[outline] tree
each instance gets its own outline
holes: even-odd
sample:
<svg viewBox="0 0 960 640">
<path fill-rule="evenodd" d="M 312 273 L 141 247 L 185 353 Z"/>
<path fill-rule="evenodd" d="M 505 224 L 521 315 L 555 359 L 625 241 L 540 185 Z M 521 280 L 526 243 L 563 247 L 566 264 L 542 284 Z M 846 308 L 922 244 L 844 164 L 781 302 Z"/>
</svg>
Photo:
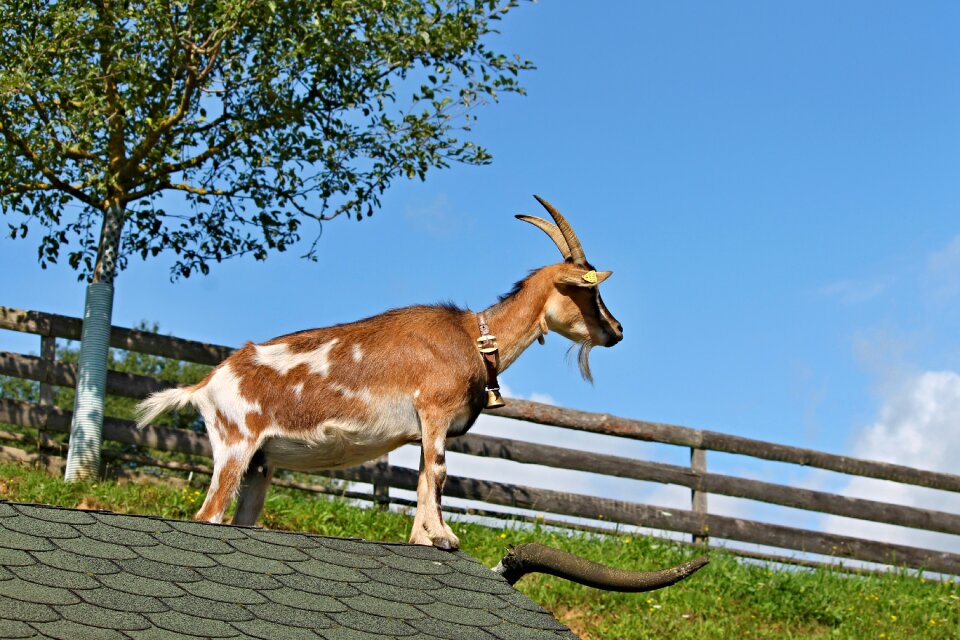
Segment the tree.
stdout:
<svg viewBox="0 0 960 640">
<path fill-rule="evenodd" d="M 10 236 L 21 238 L 40 228 L 38 259 L 43 268 L 64 256 L 88 286 L 68 478 L 90 475 L 99 465 L 98 454 L 79 462 L 79 448 L 98 450 L 114 277 L 132 255 L 145 259 L 173 252 L 173 278 L 208 272 L 212 263 L 251 253 L 258 260 L 301 242 L 305 222 L 314 225 L 306 256 L 314 258 L 322 222 L 341 216 L 359 219 L 373 214 L 381 195 L 396 177 L 424 178 L 429 170 L 454 163 L 483 164 L 491 160 L 487 151 L 461 135 L 470 129 L 474 108 L 507 93 L 523 93 L 516 76 L 533 65 L 517 57 L 495 53 L 485 43 L 496 23 L 518 0 L 299 0 L 144 0 L 119 2 L 115 0 L 0 0 L 0 179 L 0 210 L 11 217 Z"/>
</svg>

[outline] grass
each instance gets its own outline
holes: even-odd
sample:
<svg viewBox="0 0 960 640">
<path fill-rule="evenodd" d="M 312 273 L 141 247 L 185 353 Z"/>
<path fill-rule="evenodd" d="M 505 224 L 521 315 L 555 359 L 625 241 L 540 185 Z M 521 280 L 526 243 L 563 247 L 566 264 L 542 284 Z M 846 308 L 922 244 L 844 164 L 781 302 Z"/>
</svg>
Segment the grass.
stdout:
<svg viewBox="0 0 960 640">
<path fill-rule="evenodd" d="M 904 639 L 922 638 L 950 640 L 960 639 L 960 584 L 933 580 L 901 572 L 865 577 L 828 570 L 809 570 L 744 563 L 728 553 L 712 552 L 710 564 L 687 581 L 659 591 L 637 594 L 607 593 L 546 576 L 527 576 L 516 587 L 553 613 L 584 639 L 655 638 L 740 640 L 793 638 Z M 43 471 L 8 464 L 0 465 L 0 499 L 156 515 L 172 518 L 189 518 L 200 505 L 205 488 L 201 486 L 174 486 L 162 483 L 110 481 L 67 484 Z M 657 538 L 630 536 L 592 536 L 507 524 L 502 530 L 470 523 L 454 523 L 464 551 L 493 567 L 511 545 L 534 541 L 555 546 L 605 564 L 644 570 L 661 568 L 691 558 L 695 551 Z M 274 488 L 269 495 L 263 522 L 266 527 L 390 541 L 406 541 L 411 520 L 410 514 L 363 509 L 346 501 Z"/>
</svg>

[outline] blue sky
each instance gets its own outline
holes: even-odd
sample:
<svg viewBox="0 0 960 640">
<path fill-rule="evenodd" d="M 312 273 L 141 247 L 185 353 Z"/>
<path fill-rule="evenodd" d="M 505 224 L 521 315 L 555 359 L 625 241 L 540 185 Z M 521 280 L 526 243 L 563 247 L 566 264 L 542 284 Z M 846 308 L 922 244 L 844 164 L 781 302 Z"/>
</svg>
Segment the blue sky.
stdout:
<svg viewBox="0 0 960 640">
<path fill-rule="evenodd" d="M 230 345 L 362 317 L 399 305 L 447 300 L 481 310 L 531 269 L 557 260 L 557 251 L 542 233 L 513 219 L 513 213 L 539 213 L 533 192 L 552 200 L 573 222 L 593 263 L 616 274 L 603 286 L 604 300 L 625 327 L 625 340 L 614 349 L 593 351 L 594 387 L 563 361 L 566 344 L 556 335 L 533 347 L 502 378 L 516 396 L 546 395 L 558 404 L 709 429 L 840 453 L 895 458 L 912 465 L 948 466 L 906 446 L 887 446 L 911 435 L 960 454 L 955 397 L 960 397 L 960 94 L 960 6 L 949 2 L 739 3 L 555 2 L 522 5 L 504 20 L 495 46 L 531 58 L 539 68 L 522 78 L 529 93 L 481 110 L 474 134 L 495 156 L 491 167 L 456 167 L 392 187 L 375 217 L 361 222 L 340 219 L 325 225 L 318 264 L 296 259 L 296 250 L 261 263 L 246 259 L 213 267 L 211 275 L 170 284 L 165 261 L 135 263 L 117 279 L 115 323 L 126 326 L 148 319 L 174 335 Z M 65 266 L 41 272 L 30 243 L 0 239 L 1 304 L 73 315 L 82 313 L 83 287 Z M 35 341 L 0 332 L 0 349 L 36 351 Z M 718 458 L 719 468 L 764 475 L 764 467 Z M 932 372 L 945 375 L 945 386 L 923 402 Z M 916 415 L 892 410 L 916 400 Z"/>
</svg>

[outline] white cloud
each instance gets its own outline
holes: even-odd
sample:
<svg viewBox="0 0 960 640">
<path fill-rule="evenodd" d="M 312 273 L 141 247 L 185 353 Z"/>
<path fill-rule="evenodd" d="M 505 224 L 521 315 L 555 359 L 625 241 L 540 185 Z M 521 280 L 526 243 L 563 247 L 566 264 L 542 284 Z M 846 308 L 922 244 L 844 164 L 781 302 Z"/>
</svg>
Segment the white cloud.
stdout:
<svg viewBox="0 0 960 640">
<path fill-rule="evenodd" d="M 441 193 L 435 196 L 431 201 L 408 206 L 404 211 L 404 217 L 408 222 L 417 227 L 433 238 L 444 240 L 449 239 L 457 235 L 460 229 L 464 226 L 466 218 L 457 215 L 449 201 L 446 194 Z"/>
<path fill-rule="evenodd" d="M 895 398 L 922 373 L 914 363 L 918 353 L 922 349 L 923 337 L 919 332 L 885 326 L 858 330 L 853 333 L 852 340 L 853 353 L 858 365 L 874 378 L 875 393 L 882 398 Z"/>
<path fill-rule="evenodd" d="M 957 297 L 960 292 L 960 235 L 958 235 L 944 248 L 931 254 L 928 259 L 927 270 L 928 286 L 935 302 L 943 303 Z"/>
<path fill-rule="evenodd" d="M 535 392 L 530 395 L 529 400 L 545 404 L 556 405 L 556 401 L 550 394 L 544 393 Z"/>
<path fill-rule="evenodd" d="M 876 422 L 862 430 L 854 444 L 851 454 L 856 457 L 894 463 L 935 471 L 956 473 L 960 452 L 960 374 L 950 371 L 920 373 L 905 381 L 887 400 Z M 960 494 L 865 478 L 854 478 L 840 492 L 844 495 L 956 513 L 960 513 Z M 833 532 L 897 543 L 955 551 L 960 547 L 960 537 L 927 532 L 833 516 L 824 516 L 823 529 Z"/>
<path fill-rule="evenodd" d="M 953 274 L 960 272 L 960 234 L 951 240 L 944 248 L 931 254 L 928 261 L 928 267 L 931 272 Z"/>
<path fill-rule="evenodd" d="M 835 281 L 819 287 L 816 291 L 820 295 L 838 300 L 842 304 L 850 306 L 868 302 L 884 294 L 893 283 L 893 279 L 888 277 L 881 277 L 867 280 L 856 280 L 848 279 Z"/>
<path fill-rule="evenodd" d="M 924 372 L 906 383 L 900 392 L 886 403 L 877 422 L 864 430 L 854 446 L 856 454 L 879 460 L 944 471 L 956 471 L 956 458 L 960 452 L 960 374 L 950 371 Z"/>
</svg>

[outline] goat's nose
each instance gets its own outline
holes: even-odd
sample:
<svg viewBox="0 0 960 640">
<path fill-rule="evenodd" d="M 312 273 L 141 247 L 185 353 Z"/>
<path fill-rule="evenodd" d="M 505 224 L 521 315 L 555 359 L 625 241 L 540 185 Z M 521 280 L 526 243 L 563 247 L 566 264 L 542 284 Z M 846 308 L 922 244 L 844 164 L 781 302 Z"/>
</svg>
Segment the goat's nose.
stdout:
<svg viewBox="0 0 960 640">
<path fill-rule="evenodd" d="M 612 346 L 622 341 L 623 337 L 622 327 L 618 322 L 615 327 L 617 332 L 608 334 L 609 338 L 608 342 L 606 346 Z"/>
</svg>

